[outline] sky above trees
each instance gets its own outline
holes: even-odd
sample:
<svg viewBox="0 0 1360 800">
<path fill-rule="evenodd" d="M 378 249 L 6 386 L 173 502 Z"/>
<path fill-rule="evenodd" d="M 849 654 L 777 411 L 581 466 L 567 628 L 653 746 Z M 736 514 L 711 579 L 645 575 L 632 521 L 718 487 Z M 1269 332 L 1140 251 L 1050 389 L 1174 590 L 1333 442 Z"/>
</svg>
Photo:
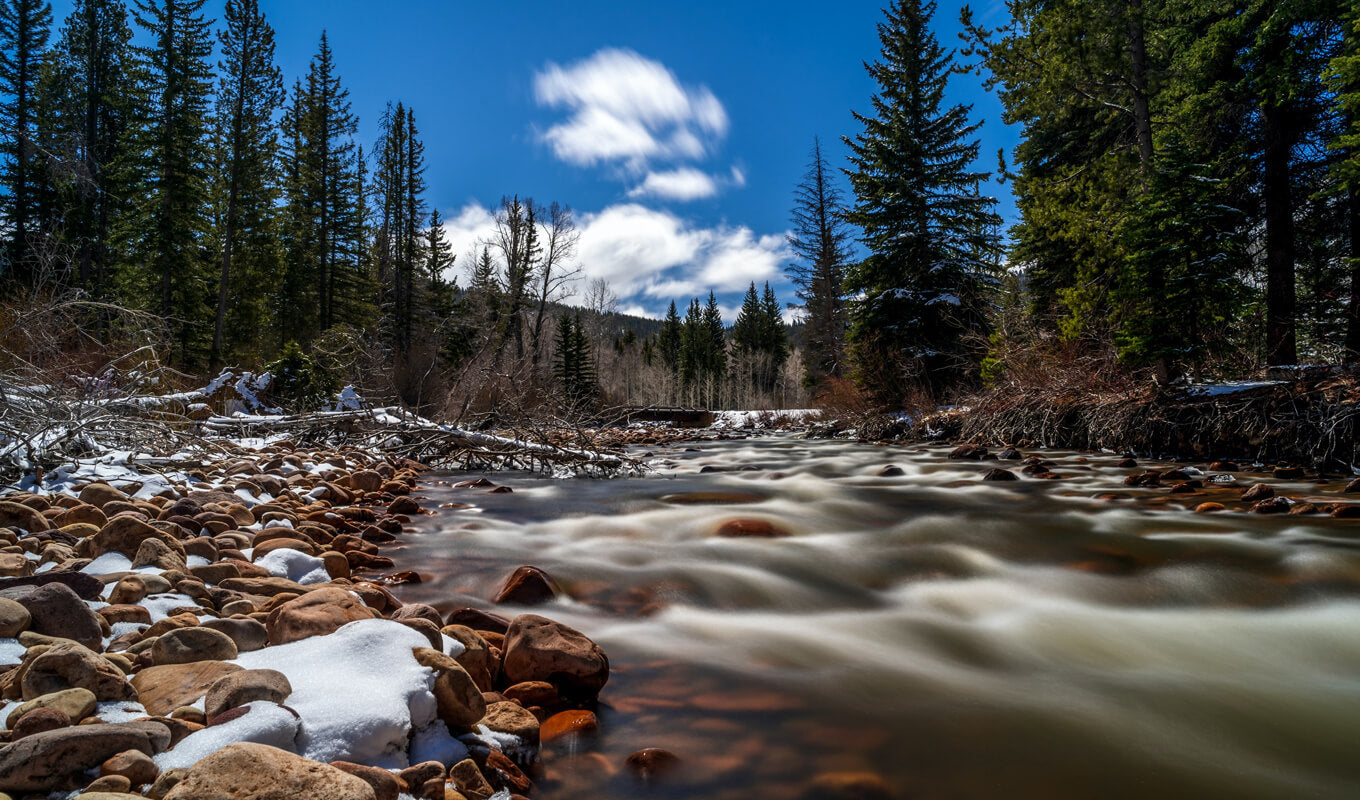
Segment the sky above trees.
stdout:
<svg viewBox="0 0 1360 800">
<path fill-rule="evenodd" d="M 661 317 L 670 300 L 715 292 L 730 324 L 750 281 L 770 281 L 782 301 L 794 299 L 783 270 L 793 257 L 785 241 L 795 185 L 807 168 L 813 137 L 820 135 L 833 168 L 846 165 L 841 136 L 857 132 L 850 110 L 867 111 L 874 85 L 862 65 L 878 56 L 879 3 L 863 0 L 829 6 L 807 0 L 732 3 L 727 0 L 697 0 L 683 4 L 636 3 L 629 0 L 584 0 L 574 3 L 453 3 L 440 0 L 267 0 L 260 5 L 276 30 L 278 58 L 287 86 L 304 74 L 322 30 L 327 30 L 339 73 L 360 119 L 359 139 L 371 150 L 385 103 L 400 101 L 413 108 L 427 148 L 428 201 L 444 214 L 460 267 L 470 266 L 469 247 L 490 228 L 490 213 L 503 194 L 571 205 L 582 231 L 579 258 L 586 277 L 606 277 L 628 311 Z M 985 118 L 979 167 L 995 171 L 997 148 L 1013 146 L 1015 136 L 1000 124 L 1000 106 L 972 74 L 951 83 L 952 102 L 974 103 L 974 117 Z M 942 45 L 957 47 L 959 2 L 942 2 L 934 23 Z M 985 0 L 973 6 L 982 25 L 1004 20 L 1004 4 Z M 1007 186 L 993 186 L 1004 219 L 1014 216 Z M 53 0 L 58 28 L 71 8 L 69 0 Z M 219 21 L 224 0 L 209 0 L 204 11 Z"/>
</svg>

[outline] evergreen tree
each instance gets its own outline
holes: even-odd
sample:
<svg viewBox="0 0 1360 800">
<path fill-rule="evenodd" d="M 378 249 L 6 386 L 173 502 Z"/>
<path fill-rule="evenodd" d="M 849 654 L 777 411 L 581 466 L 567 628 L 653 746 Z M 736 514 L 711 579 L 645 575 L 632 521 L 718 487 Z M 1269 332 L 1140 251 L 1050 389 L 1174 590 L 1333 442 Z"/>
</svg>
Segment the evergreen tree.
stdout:
<svg viewBox="0 0 1360 800">
<path fill-rule="evenodd" d="M 1328 66 L 1327 77 L 1335 94 L 1340 123 L 1330 145 L 1339 155 L 1335 169 L 1338 179 L 1338 190 L 1344 193 L 1346 207 L 1347 259 L 1349 268 L 1343 352 L 1343 361 L 1350 366 L 1360 363 L 1360 4 L 1351 3 L 1340 17 L 1342 25 L 1341 45 Z"/>
<path fill-rule="evenodd" d="M 672 300 L 670 304 L 660 332 L 658 338 L 657 349 L 663 362 L 673 375 L 679 372 L 681 364 L 681 357 L 683 345 L 683 324 L 677 310 L 675 302 Z"/>
<path fill-rule="evenodd" d="M 382 306 L 386 313 L 395 351 L 403 356 L 410 352 L 417 318 L 421 317 L 429 285 L 422 270 L 423 259 L 420 223 L 423 219 L 424 164 L 423 151 L 414 122 L 414 114 L 399 103 L 394 110 L 389 104 L 382 121 L 383 133 L 377 155 L 377 169 L 375 175 L 377 225 L 375 247 L 379 283 L 383 294 Z"/>
<path fill-rule="evenodd" d="M 42 160 L 35 125 L 35 107 L 40 69 L 50 33 L 52 17 L 50 4 L 44 0 L 0 0 L 0 98 L 0 124 L 3 128 L 0 144 L 0 218 L 8 232 L 9 240 L 6 256 L 11 270 L 19 280 L 26 282 L 33 280 L 30 236 L 39 235 L 36 203 L 38 192 L 36 184 L 43 180 Z"/>
<path fill-rule="evenodd" d="M 504 275 L 502 279 L 503 299 L 500 336 L 496 349 L 497 360 L 503 357 L 506 346 L 512 339 L 515 343 L 515 355 L 517 360 L 524 356 L 523 327 L 522 312 L 528 307 L 530 289 L 535 267 L 541 255 L 537 229 L 537 210 L 531 197 L 521 203 L 518 196 L 502 198 L 500 208 L 496 215 L 496 245 L 500 251 L 503 262 Z"/>
<path fill-rule="evenodd" d="M 123 228 L 127 248 L 124 275 L 129 294 L 170 322 L 181 362 L 190 363 L 200 359 L 212 316 L 207 303 L 209 247 L 208 190 L 209 161 L 208 110 L 213 75 L 207 60 L 212 51 L 209 22 L 201 13 L 205 0 L 137 0 L 136 21 L 148 34 L 152 44 L 137 49 L 143 59 L 142 74 L 150 97 L 138 143 L 138 183 L 143 187 L 133 216 Z"/>
<path fill-rule="evenodd" d="M 770 374 L 768 378 L 768 387 L 772 388 L 778 377 L 789 354 L 789 346 L 787 330 L 783 318 L 781 305 L 777 299 L 768 281 L 766 281 L 761 299 L 762 345 L 770 360 Z"/>
<path fill-rule="evenodd" d="M 562 315 L 558 320 L 554 374 L 569 403 L 574 406 L 592 402 L 599 393 L 598 383 L 594 370 L 590 344 L 579 310 L 572 315 Z"/>
<path fill-rule="evenodd" d="M 849 256 L 850 231 L 844 221 L 846 211 L 840 190 L 833 182 L 830 168 L 822 152 L 819 140 L 814 138 L 811 165 L 796 189 L 792 231 L 787 242 L 802 262 L 788 267 L 787 271 L 797 289 L 797 295 L 804 313 L 805 383 L 815 385 L 826 377 L 841 377 L 845 371 L 845 333 L 847 321 L 847 302 L 843 287 Z"/>
<path fill-rule="evenodd" d="M 219 144 L 217 193 L 223 216 L 218 233 L 220 271 L 217 283 L 215 321 L 210 360 L 212 368 L 220 367 L 229 339 L 235 349 L 253 353 L 261 342 L 266 313 L 266 287 L 282 266 L 282 254 L 278 246 L 276 205 L 280 194 L 277 171 L 278 141 L 272 117 L 285 99 L 281 74 L 274 62 L 274 33 L 258 6 L 258 0 L 228 0 L 225 10 L 225 28 L 219 35 L 225 61 L 218 63 L 221 76 L 217 99 L 216 133 Z"/>
<path fill-rule="evenodd" d="M 987 317 L 987 295 L 995 276 L 987 274 L 997 247 L 995 202 L 976 191 L 986 174 L 971 170 L 979 145 L 970 138 L 979 126 L 968 122 L 969 106 L 942 107 L 946 82 L 955 69 L 952 53 L 942 49 L 928 27 L 935 3 L 897 0 L 888 7 L 886 22 L 880 23 L 881 59 L 867 68 L 880 87 L 872 99 L 875 116 L 854 114 L 865 130 L 848 141 L 854 170 L 848 172 L 857 200 L 847 220 L 862 227 L 870 256 L 850 271 L 846 288 L 863 294 L 853 309 L 851 335 L 858 378 L 877 399 L 888 405 L 898 405 L 914 382 L 936 393 L 967 378 L 978 358 L 966 336 L 983 330 Z"/>
<path fill-rule="evenodd" d="M 127 262 L 120 256 L 114 234 L 128 211 L 137 164 L 133 136 L 143 122 L 140 114 L 144 104 L 126 8 L 120 0 L 77 0 L 44 71 L 40 94 L 46 119 L 40 135 L 49 157 L 50 219 L 59 220 L 62 233 L 74 251 L 77 284 L 96 298 L 107 300 L 112 291 L 115 265 Z"/>
</svg>

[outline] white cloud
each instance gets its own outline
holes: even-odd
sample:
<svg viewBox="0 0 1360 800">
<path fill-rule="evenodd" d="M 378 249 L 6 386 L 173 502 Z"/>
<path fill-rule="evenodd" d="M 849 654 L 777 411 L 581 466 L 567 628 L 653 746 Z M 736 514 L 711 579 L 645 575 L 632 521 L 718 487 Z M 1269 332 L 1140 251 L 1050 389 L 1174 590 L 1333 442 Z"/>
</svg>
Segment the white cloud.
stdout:
<svg viewBox="0 0 1360 800">
<path fill-rule="evenodd" d="M 560 159 L 576 165 L 588 166 L 603 163 L 621 164 L 638 173 L 651 161 L 703 157 L 726 133 L 729 121 L 723 106 L 706 86 L 684 86 L 668 68 L 631 50 L 606 48 L 579 62 L 564 67 L 550 62 L 534 79 L 535 96 L 540 105 L 569 110 L 570 118 L 549 128 L 542 136 Z"/>
<path fill-rule="evenodd" d="M 686 201 L 710 197 L 717 193 L 718 185 L 715 179 L 702 171 L 687 167 L 668 171 L 648 173 L 643 183 L 628 192 L 628 196 L 635 198 L 648 196 L 681 201 Z"/>
<path fill-rule="evenodd" d="M 576 262 L 582 267 L 583 281 L 603 277 L 631 314 L 673 299 L 682 307 L 692 297 L 745 291 L 750 282 L 778 281 L 783 266 L 792 256 L 782 233 L 758 236 L 747 226 L 696 227 L 679 215 L 633 203 L 611 205 L 599 212 L 578 214 L 579 239 Z M 473 202 L 445 223 L 446 231 L 458 254 L 462 274 L 466 275 L 473 266 L 467 254 L 494 233 L 494 221 L 491 211 Z M 581 292 L 568 302 L 581 303 Z"/>
</svg>

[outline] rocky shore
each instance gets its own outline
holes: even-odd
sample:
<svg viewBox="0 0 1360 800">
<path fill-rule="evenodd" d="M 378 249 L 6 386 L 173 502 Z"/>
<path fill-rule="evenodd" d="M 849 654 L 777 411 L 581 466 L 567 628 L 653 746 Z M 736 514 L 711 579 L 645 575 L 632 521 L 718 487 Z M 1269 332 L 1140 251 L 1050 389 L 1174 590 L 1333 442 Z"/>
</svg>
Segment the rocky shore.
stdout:
<svg viewBox="0 0 1360 800">
<path fill-rule="evenodd" d="M 81 476 L 0 497 L 0 743 L 0 798 L 75 797 L 96 800 L 141 797 L 171 800 L 278 798 L 328 800 L 479 800 L 525 796 L 542 776 L 538 748 L 591 736 L 598 726 L 593 707 L 609 676 L 609 658 L 581 632 L 533 613 L 507 617 L 469 607 L 444 614 L 427 604 L 403 604 L 388 588 L 421 576 L 386 572 L 394 565 L 382 552 L 422 508 L 412 496 L 424 468 L 414 461 L 356 451 L 303 452 L 284 442 L 177 477 L 133 473 Z M 552 595 L 551 578 L 527 566 L 509 578 L 496 600 L 525 607 Z M 641 750 L 629 763 L 639 774 L 663 767 L 669 754 Z M 471 491 L 509 491 L 484 481 L 468 481 Z"/>
</svg>

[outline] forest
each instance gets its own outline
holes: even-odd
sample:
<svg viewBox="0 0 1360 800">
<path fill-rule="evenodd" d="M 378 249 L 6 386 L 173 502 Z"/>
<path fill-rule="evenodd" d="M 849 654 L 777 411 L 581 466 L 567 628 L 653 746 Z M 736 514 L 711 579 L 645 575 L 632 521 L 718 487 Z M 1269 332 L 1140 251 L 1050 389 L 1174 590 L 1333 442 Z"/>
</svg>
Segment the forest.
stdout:
<svg viewBox="0 0 1360 800">
<path fill-rule="evenodd" d="M 426 202 L 425 150 L 416 109 L 398 101 L 380 110 L 378 140 L 360 141 L 358 119 L 324 31 L 306 74 L 287 80 L 275 62 L 274 32 L 258 0 L 228 0 L 221 20 L 207 19 L 203 0 L 78 0 L 66 20 L 56 21 L 46 0 L 0 0 L 0 229 L 3 233 L 0 341 L 7 369 L 137 370 L 150 361 L 202 379 L 228 368 L 272 371 L 281 403 L 315 406 L 344 386 L 444 417 L 667 404 L 711 408 L 789 408 L 818 404 L 897 409 L 1054 381 L 1158 384 L 1252 376 L 1268 365 L 1360 362 L 1360 55 L 1355 41 L 1360 9 L 1334 0 L 1010 0 L 1008 24 L 989 30 L 963 8 L 964 41 L 950 48 L 935 35 L 935 3 L 893 0 L 877 30 L 881 51 L 863 55 L 876 89 L 833 134 L 850 148 L 849 162 L 834 164 L 814 135 L 805 174 L 790 190 L 792 299 L 752 283 L 734 325 L 725 325 L 714 296 L 675 299 L 661 322 L 626 319 L 608 283 L 586 279 L 575 257 L 579 234 L 571 207 L 507 192 L 495 210 L 495 234 L 470 253 L 454 253 L 438 210 Z M 981 75 L 1023 138 L 985 171 L 972 109 L 946 99 L 950 81 Z M 1020 217 L 1007 231 L 988 192 L 997 174 L 1014 193 Z"/>
</svg>

